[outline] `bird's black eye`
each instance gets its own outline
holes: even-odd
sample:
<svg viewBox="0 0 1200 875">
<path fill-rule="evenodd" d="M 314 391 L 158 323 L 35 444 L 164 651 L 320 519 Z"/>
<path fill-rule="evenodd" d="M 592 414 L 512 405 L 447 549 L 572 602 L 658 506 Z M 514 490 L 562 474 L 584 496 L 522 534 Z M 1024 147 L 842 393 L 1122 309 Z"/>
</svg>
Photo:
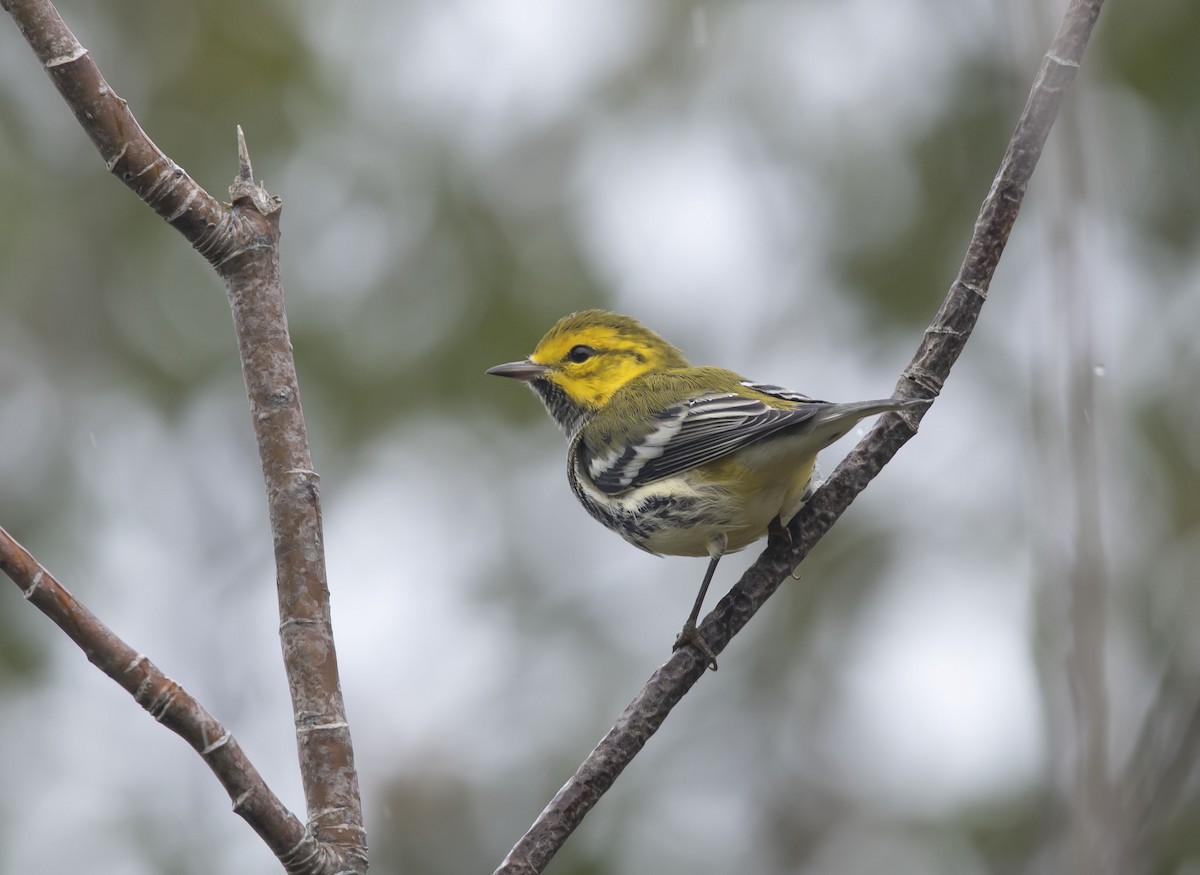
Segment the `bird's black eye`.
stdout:
<svg viewBox="0 0 1200 875">
<path fill-rule="evenodd" d="M 567 358 L 574 363 L 581 363 L 587 360 L 596 354 L 596 350 L 586 345 L 576 345 L 568 353 Z"/>
</svg>

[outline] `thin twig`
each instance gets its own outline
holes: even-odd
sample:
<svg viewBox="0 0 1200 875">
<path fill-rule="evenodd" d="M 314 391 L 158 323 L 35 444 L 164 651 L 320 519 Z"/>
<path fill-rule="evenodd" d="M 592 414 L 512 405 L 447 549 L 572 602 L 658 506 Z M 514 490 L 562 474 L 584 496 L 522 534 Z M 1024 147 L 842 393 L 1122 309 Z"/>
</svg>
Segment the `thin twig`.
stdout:
<svg viewBox="0 0 1200 875">
<path fill-rule="evenodd" d="M 1041 67 L 991 188 L 982 205 L 963 263 L 946 299 L 898 383 L 898 394 L 935 398 L 973 330 L 1030 179 L 1065 92 L 1074 78 L 1103 0 L 1073 0 Z M 693 648 L 682 648 L 657 670 L 611 729 L 551 801 L 497 869 L 495 875 L 531 875 L 539 873 L 659 726 L 673 707 L 706 671 L 706 660 Z M 774 541 L 699 627 L 713 652 L 719 654 L 892 456 L 914 434 L 922 413 L 886 414 L 845 459 L 792 523 L 792 538 Z"/>
<path fill-rule="evenodd" d="M 279 267 L 279 201 L 254 182 L 244 138 L 239 131 L 239 172 L 231 189 L 231 206 L 220 205 L 150 141 L 124 102 L 110 87 L 49 0 L 0 0 L 100 153 L 108 168 L 192 244 L 222 276 L 231 307 L 266 487 L 275 551 L 283 653 L 293 704 L 302 777 L 311 831 L 336 851 L 337 869 L 306 868 L 302 871 L 366 871 L 366 848 L 358 783 L 342 697 L 329 612 L 317 474 L 313 471 L 286 319 Z"/>
</svg>

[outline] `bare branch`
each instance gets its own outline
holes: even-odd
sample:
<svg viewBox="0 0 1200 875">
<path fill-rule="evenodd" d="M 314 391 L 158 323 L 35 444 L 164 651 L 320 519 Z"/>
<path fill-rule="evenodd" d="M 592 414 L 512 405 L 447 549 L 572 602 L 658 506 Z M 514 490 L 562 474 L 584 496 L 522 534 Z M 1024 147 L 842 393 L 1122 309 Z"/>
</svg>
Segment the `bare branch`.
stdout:
<svg viewBox="0 0 1200 875">
<path fill-rule="evenodd" d="M 127 103 L 108 85 L 89 53 L 73 35 L 49 0 L 0 0 L 0 5 L 11 14 L 21 32 L 86 133 L 91 138 L 109 170 L 166 221 L 182 233 L 205 258 L 217 265 L 233 245 L 236 217 L 210 196 L 150 140 L 130 111 Z"/>
<path fill-rule="evenodd" d="M 6 531 L 0 527 L 0 568 L 18 585 L 27 600 L 45 614 L 75 642 L 91 662 L 128 692 L 143 709 L 190 745 L 208 765 L 232 799 L 234 811 L 247 822 L 281 860 L 307 858 L 321 853 L 316 840 L 274 794 L 230 733 L 203 706 L 143 655 L 124 642 L 72 595 L 35 558 Z M 288 871 L 320 871 L 312 868 Z"/>
<path fill-rule="evenodd" d="M 113 173 L 191 242 L 222 276 L 233 315 L 265 482 L 274 542 L 281 621 L 280 636 L 293 704 L 300 761 L 311 829 L 320 842 L 333 844 L 341 871 L 366 871 L 366 849 L 357 776 L 340 687 L 329 609 L 317 475 L 313 470 L 286 321 L 278 251 L 280 202 L 254 182 L 248 152 L 239 129 L 239 172 L 231 190 L 232 205 L 223 207 L 150 141 L 122 99 L 117 96 L 48 0 L 0 0 Z M 318 872 L 319 858 L 309 858 L 303 871 Z"/>
<path fill-rule="evenodd" d="M 366 848 L 357 776 L 341 691 L 329 606 L 319 494 L 319 479 L 311 460 L 287 322 L 278 255 L 278 209 L 266 217 L 257 211 L 265 201 L 275 202 L 259 186 L 240 177 L 233 185 L 234 205 L 263 218 L 271 232 L 220 265 L 232 313 L 265 483 L 274 542 L 281 624 L 280 636 L 296 722 L 297 742 L 311 828 L 324 840 L 341 846 L 365 865 Z"/>
<path fill-rule="evenodd" d="M 947 296 L 897 385 L 898 394 L 930 398 L 938 394 L 974 327 L 1029 182 L 1065 92 L 1073 80 L 1103 0 L 1072 0 L 1057 34 L 1044 59 L 991 188 L 982 205 L 964 260 Z M 540 872 L 688 690 L 706 673 L 706 660 L 693 648 L 682 648 L 659 668 L 568 782 L 559 791 L 497 869 L 495 875 L 529 875 Z M 905 442 L 914 435 L 922 413 L 886 414 L 844 460 L 791 524 L 791 539 L 776 538 L 700 626 L 700 633 L 718 655 Z"/>
</svg>

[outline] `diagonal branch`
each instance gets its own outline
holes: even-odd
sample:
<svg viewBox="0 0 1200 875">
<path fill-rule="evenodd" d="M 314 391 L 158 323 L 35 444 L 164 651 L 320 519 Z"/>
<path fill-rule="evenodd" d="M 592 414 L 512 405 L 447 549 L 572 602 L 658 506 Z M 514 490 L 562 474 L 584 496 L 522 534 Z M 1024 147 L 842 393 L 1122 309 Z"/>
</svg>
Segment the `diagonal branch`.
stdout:
<svg viewBox="0 0 1200 875">
<path fill-rule="evenodd" d="M 1074 79 L 1103 0 L 1072 0 L 1052 45 L 1045 56 L 991 188 L 980 209 L 965 257 L 947 296 L 897 385 L 898 394 L 935 398 L 973 330 L 1024 195 L 1065 92 Z M 706 673 L 706 659 L 694 648 L 682 648 L 660 667 L 496 870 L 496 875 L 529 875 L 540 872 L 689 689 Z M 699 627 L 713 653 L 720 653 L 905 442 L 914 435 L 923 411 L 885 415 L 848 455 L 792 523 L 792 539 L 775 539 Z"/>
<path fill-rule="evenodd" d="M 253 181 L 247 149 L 239 131 L 240 171 L 231 190 L 232 205 L 221 205 L 148 139 L 126 104 L 107 83 L 88 52 L 76 39 L 49 0 L 0 0 L 106 163 L 109 169 L 194 246 L 223 278 L 232 312 L 266 487 L 275 551 L 283 655 L 293 702 L 301 771 L 311 828 L 318 839 L 334 848 L 342 871 L 365 872 L 366 852 L 359 787 L 341 692 L 329 610 L 317 474 L 313 470 L 285 314 L 278 250 L 280 202 Z"/>
<path fill-rule="evenodd" d="M 75 642 L 91 662 L 128 692 L 143 709 L 190 745 L 208 765 L 232 799 L 234 811 L 246 821 L 282 861 L 305 858 L 320 853 L 314 838 L 268 787 L 231 734 L 202 705 L 149 660 L 118 637 L 54 578 L 28 551 L 0 527 L 0 568 L 18 585 L 27 600 L 45 614 Z"/>
<path fill-rule="evenodd" d="M 181 232 L 201 254 L 216 265 L 229 251 L 238 217 L 210 196 L 148 138 L 122 98 L 109 86 L 86 49 L 77 40 L 49 0 L 0 0 L 0 7 L 8 12 L 111 172 L 168 223 Z"/>
</svg>

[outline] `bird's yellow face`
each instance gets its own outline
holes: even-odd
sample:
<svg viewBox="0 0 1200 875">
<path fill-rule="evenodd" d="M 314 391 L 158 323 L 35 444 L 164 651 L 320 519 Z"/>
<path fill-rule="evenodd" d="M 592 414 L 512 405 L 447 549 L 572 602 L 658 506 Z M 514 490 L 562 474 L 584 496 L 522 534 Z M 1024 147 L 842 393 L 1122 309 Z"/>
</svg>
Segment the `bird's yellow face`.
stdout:
<svg viewBox="0 0 1200 875">
<path fill-rule="evenodd" d="M 542 339 L 529 359 L 531 363 L 545 367 L 544 378 L 558 386 L 569 397 L 579 404 L 595 408 L 603 406 L 615 392 L 632 380 L 652 370 L 673 367 L 686 367 L 687 363 L 678 350 L 634 320 L 612 314 L 589 311 L 563 319 Z"/>
<path fill-rule="evenodd" d="M 605 311 L 589 310 L 564 317 L 544 336 L 529 359 L 497 365 L 486 372 L 523 381 L 541 398 L 548 412 L 570 439 L 623 387 L 648 372 L 688 367 L 688 362 L 676 348 L 632 318 Z"/>
</svg>

